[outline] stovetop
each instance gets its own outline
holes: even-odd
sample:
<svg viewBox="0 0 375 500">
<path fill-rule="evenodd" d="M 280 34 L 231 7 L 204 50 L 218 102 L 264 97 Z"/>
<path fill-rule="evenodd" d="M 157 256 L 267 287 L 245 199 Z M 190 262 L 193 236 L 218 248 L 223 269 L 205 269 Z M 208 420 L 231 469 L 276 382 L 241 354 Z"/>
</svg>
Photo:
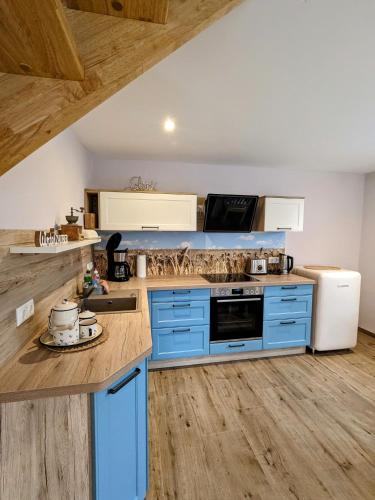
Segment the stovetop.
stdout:
<svg viewBox="0 0 375 500">
<path fill-rule="evenodd" d="M 258 282 L 260 280 L 252 276 L 242 273 L 227 273 L 229 274 L 223 273 L 217 274 L 211 273 L 213 274 L 202 274 L 201 276 L 209 282 L 212 283 L 225 283 L 244 282 L 248 282 L 253 281 Z"/>
</svg>

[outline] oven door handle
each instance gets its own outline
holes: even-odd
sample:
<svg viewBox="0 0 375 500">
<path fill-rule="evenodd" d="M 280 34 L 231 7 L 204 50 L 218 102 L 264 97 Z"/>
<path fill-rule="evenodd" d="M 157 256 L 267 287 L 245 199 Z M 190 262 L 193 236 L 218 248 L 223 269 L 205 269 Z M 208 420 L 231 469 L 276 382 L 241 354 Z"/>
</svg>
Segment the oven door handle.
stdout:
<svg viewBox="0 0 375 500">
<path fill-rule="evenodd" d="M 259 298 L 249 298 L 245 299 L 221 299 L 217 300 L 217 303 L 221 303 L 238 302 L 247 302 L 260 301 L 263 299 Z"/>
</svg>

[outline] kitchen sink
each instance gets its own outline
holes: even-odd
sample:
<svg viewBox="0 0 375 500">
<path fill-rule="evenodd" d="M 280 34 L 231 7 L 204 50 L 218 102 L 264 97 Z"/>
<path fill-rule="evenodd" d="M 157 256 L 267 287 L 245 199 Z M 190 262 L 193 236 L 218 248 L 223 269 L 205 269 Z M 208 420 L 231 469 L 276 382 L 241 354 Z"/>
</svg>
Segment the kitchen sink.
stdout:
<svg viewBox="0 0 375 500">
<path fill-rule="evenodd" d="M 92 295 L 82 300 L 82 305 L 84 309 L 101 314 L 110 313 L 138 312 L 139 308 L 139 294 L 138 290 L 120 290 L 118 291 L 113 291 L 106 295 Z"/>
</svg>

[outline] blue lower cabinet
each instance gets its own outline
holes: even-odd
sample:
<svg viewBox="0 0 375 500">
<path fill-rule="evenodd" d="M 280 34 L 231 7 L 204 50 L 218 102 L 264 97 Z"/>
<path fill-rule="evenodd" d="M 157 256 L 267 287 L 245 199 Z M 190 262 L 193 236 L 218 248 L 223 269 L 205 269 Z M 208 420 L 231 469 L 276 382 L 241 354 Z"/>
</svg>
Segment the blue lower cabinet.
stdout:
<svg viewBox="0 0 375 500">
<path fill-rule="evenodd" d="M 196 356 L 204 356 L 209 354 L 209 326 L 191 326 L 189 327 L 183 327 L 156 329 L 152 329 L 153 345 L 152 360 L 175 359 Z"/>
<path fill-rule="evenodd" d="M 236 352 L 251 351 L 257 351 L 262 350 L 263 346 L 262 339 L 257 339 L 253 340 L 238 341 L 228 342 L 216 342 L 210 343 L 210 355 L 219 354 L 223 354 Z"/>
<path fill-rule="evenodd" d="M 210 301 L 187 301 L 185 302 L 178 302 L 152 303 L 152 328 L 170 328 L 186 326 L 187 327 L 197 325 L 209 325 L 210 307 Z"/>
<path fill-rule="evenodd" d="M 210 300 L 210 289 L 175 289 L 173 290 L 165 290 L 155 291 L 151 292 L 152 302 L 174 302 L 178 301 L 201 300 Z"/>
<path fill-rule="evenodd" d="M 302 295 L 300 296 L 270 297 L 264 298 L 264 319 L 267 320 L 304 318 L 311 317 L 312 311 L 312 295 Z"/>
<path fill-rule="evenodd" d="M 263 349 L 272 349 L 305 346 L 310 343 L 311 329 L 311 318 L 304 318 L 302 319 L 280 320 L 264 321 L 263 332 Z"/>
<path fill-rule="evenodd" d="M 264 288 L 264 297 L 280 297 L 302 295 L 313 295 L 313 285 L 308 284 L 306 285 L 294 285 L 290 285 L 272 286 L 268 286 Z"/>
<path fill-rule="evenodd" d="M 94 500 L 140 500 L 145 498 L 147 489 L 147 376 L 147 360 L 146 360 L 103 391 L 92 394 L 93 446 Z"/>
</svg>

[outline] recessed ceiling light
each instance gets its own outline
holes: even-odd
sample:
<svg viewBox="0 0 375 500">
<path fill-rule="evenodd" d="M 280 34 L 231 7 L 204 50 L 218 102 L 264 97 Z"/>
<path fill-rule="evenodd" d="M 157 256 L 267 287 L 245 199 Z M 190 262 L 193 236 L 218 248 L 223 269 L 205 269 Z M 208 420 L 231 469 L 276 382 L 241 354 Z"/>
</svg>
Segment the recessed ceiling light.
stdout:
<svg viewBox="0 0 375 500">
<path fill-rule="evenodd" d="M 169 133 L 174 131 L 176 126 L 175 122 L 172 118 L 168 117 L 167 117 L 164 122 L 164 130 Z"/>
</svg>

